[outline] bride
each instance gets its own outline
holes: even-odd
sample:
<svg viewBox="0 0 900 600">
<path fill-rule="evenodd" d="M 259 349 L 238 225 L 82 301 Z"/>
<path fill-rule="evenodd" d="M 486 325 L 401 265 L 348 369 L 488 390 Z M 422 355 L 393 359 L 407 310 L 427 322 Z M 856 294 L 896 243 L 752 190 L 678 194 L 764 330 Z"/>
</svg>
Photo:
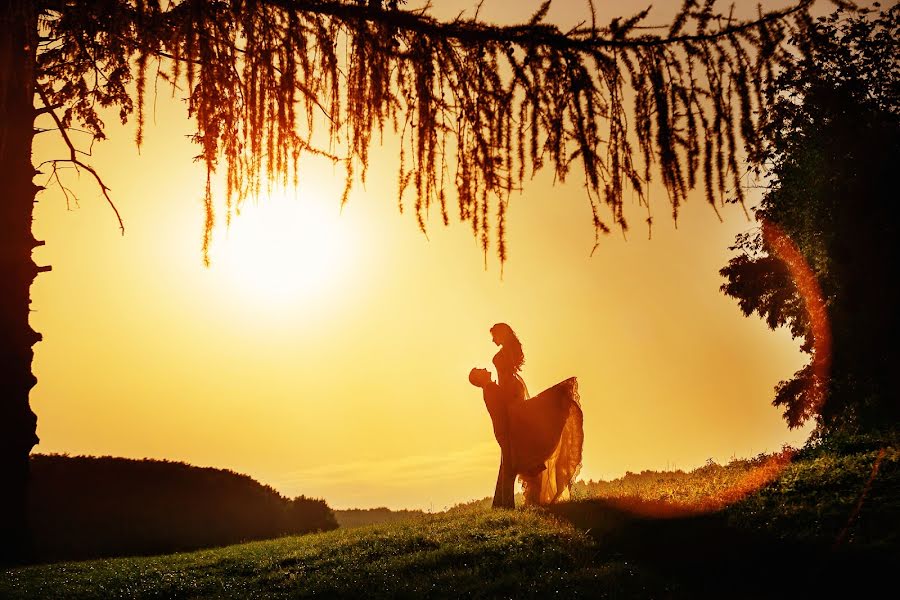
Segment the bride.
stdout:
<svg viewBox="0 0 900 600">
<path fill-rule="evenodd" d="M 495 436 L 501 448 L 501 462 L 492 506 L 514 508 L 514 488 L 516 477 L 521 480 L 526 504 L 547 504 L 569 497 L 569 490 L 581 466 L 583 436 L 582 415 L 577 388 L 577 380 L 573 376 L 530 398 L 520 371 L 524 363 L 524 353 L 520 342 L 510 326 L 499 322 L 490 329 L 494 343 L 501 347 L 492 359 L 499 380 L 494 384 L 488 371 L 483 369 L 473 369 L 469 378 L 471 383 L 482 389 L 485 402 L 492 420 Z"/>
</svg>

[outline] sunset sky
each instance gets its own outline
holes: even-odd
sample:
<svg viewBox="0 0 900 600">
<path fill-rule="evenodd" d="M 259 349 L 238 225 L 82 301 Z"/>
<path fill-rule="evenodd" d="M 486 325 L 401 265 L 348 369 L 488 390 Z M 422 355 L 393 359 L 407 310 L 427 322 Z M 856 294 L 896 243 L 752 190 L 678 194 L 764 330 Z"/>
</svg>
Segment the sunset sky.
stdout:
<svg viewBox="0 0 900 600">
<path fill-rule="evenodd" d="M 323 496 L 333 508 L 385 506 L 436 510 L 492 494 L 500 456 L 480 392 L 466 381 L 471 367 L 490 367 L 495 348 L 488 330 L 497 321 L 509 322 L 523 342 L 526 358 L 523 376 L 533 394 L 573 375 L 578 377 L 584 414 L 583 479 L 611 478 L 642 469 L 693 468 L 712 458 L 719 462 L 804 443 L 809 430 L 789 430 L 772 404 L 773 388 L 807 361 L 786 331 L 771 332 L 759 318 L 746 318 L 718 289 L 734 235 L 755 226 L 738 206 L 722 208 L 723 224 L 696 190 L 675 228 L 663 190 L 652 188 L 653 238 L 649 241 L 635 202 L 627 241 L 619 232 L 606 236 L 594 254 L 589 204 L 578 176 L 554 187 L 551 173 L 542 173 L 511 199 L 508 214 L 509 258 L 502 275 L 494 253 L 485 258 L 467 223 L 443 227 L 432 213 L 426 240 L 410 211 L 399 216 L 396 203 L 397 143 L 390 135 L 375 150 L 366 187 L 358 184 L 341 213 L 342 170 L 318 158 L 302 160 L 300 190 L 274 190 L 255 205 L 251 199 L 226 231 L 223 217 L 215 229 L 210 268 L 202 260 L 204 170 L 191 160 L 199 152 L 186 137 L 194 131 L 180 100 L 160 81 L 158 99 L 149 98 L 145 146 L 135 149 L 133 124 L 120 127 L 112 113 L 107 120 L 108 141 L 94 146 L 92 162 L 107 182 L 127 227 L 125 236 L 88 175 L 65 174 L 80 203 L 68 207 L 56 186 L 39 195 L 34 231 L 47 244 L 35 251 L 36 263 L 53 265 L 33 286 L 32 326 L 45 337 L 35 348 L 34 370 L 39 380 L 31 395 L 41 441 L 34 452 L 159 458 L 230 469 L 249 475 L 287 495 Z M 480 15 L 490 21 L 525 21 L 541 2 L 487 0 Z M 548 19 L 569 27 L 588 17 L 585 1 L 555 2 Z M 34 163 L 60 154 L 53 132 L 38 135 Z M 631 2 L 605 2 L 600 21 L 635 11 Z M 668 1 L 653 10 L 650 23 L 665 23 L 680 2 Z M 438 16 L 454 16 L 472 2 L 441 2 Z"/>
</svg>

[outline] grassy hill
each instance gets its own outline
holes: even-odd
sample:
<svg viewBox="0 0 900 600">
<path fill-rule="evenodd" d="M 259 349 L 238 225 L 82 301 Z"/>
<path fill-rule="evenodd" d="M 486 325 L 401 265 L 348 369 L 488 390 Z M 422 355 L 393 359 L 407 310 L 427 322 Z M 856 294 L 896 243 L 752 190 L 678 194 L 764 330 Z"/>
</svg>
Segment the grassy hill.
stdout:
<svg viewBox="0 0 900 600">
<path fill-rule="evenodd" d="M 766 486 L 718 510 L 657 498 L 665 487 L 657 481 L 622 495 L 593 496 L 546 510 L 489 511 L 475 505 L 399 522 L 165 556 L 103 560 L 19 568 L 0 572 L 0 598 L 290 598 L 313 596 L 338 597 L 449 597 L 732 598 L 792 598 L 874 597 L 878 585 L 890 583 L 898 561 L 897 526 L 900 519 L 900 447 L 895 440 L 863 440 L 803 451 L 781 467 Z M 702 472 L 692 474 L 700 486 Z"/>
</svg>

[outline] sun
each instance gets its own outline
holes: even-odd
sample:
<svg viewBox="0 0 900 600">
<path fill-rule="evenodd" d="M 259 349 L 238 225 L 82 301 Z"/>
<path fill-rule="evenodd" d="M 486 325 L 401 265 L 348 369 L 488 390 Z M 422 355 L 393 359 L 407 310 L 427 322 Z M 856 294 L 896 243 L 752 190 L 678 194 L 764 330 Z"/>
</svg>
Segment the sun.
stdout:
<svg viewBox="0 0 900 600">
<path fill-rule="evenodd" d="M 268 306 L 291 304 L 313 299 L 323 299 L 343 280 L 348 280 L 353 238 L 349 231 L 348 219 L 341 219 L 339 202 L 280 194 L 254 201 L 247 200 L 228 226 L 216 236 L 211 254 L 212 266 L 236 293 L 255 303 Z"/>
</svg>

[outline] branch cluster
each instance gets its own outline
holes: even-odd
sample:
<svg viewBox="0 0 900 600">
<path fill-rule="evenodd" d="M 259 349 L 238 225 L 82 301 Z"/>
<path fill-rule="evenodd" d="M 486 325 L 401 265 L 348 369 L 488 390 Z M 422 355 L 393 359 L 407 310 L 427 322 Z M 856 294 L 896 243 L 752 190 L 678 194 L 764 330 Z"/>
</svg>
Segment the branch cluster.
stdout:
<svg viewBox="0 0 900 600">
<path fill-rule="evenodd" d="M 346 166 L 345 202 L 357 171 L 364 182 L 372 139 L 388 128 L 400 134 L 399 205 L 410 188 L 415 197 L 414 211 L 423 232 L 430 209 L 438 206 L 444 224 L 450 222 L 449 186 L 456 189 L 455 217 L 470 224 L 485 253 L 494 246 L 502 263 L 507 257 L 504 226 L 509 196 L 542 167 L 551 168 L 557 180 L 565 180 L 574 166 L 583 174 L 596 234 L 628 228 L 624 207 L 625 190 L 630 187 L 652 222 L 646 188 L 656 173 L 667 190 L 673 218 L 690 190 L 701 184 L 714 208 L 727 198 L 743 203 L 737 159 L 742 148 L 758 152 L 756 117 L 779 66 L 790 58 L 789 38 L 803 35 L 809 23 L 810 0 L 743 22 L 717 12 L 714 0 L 687 0 L 662 36 L 642 28 L 648 10 L 602 27 L 595 23 L 564 32 L 544 21 L 549 1 L 526 23 L 499 27 L 463 17 L 443 23 L 420 11 L 398 9 L 396 3 L 314 0 L 85 0 L 76 5 L 48 1 L 44 13 L 45 47 L 38 60 L 47 103 L 66 107 L 60 124 L 77 119 L 99 139 L 104 131 L 94 106 L 118 105 L 123 120 L 136 108 L 139 144 L 143 134 L 143 102 L 149 66 L 156 61 L 156 76 L 183 87 L 197 130 L 194 137 L 207 173 L 205 252 L 214 221 L 211 175 L 224 163 L 227 215 L 266 181 L 297 179 L 298 157 L 307 152 L 321 153 Z M 325 122 L 327 144 L 317 148 L 314 131 Z M 134 76 L 136 99 L 127 89 Z"/>
</svg>

